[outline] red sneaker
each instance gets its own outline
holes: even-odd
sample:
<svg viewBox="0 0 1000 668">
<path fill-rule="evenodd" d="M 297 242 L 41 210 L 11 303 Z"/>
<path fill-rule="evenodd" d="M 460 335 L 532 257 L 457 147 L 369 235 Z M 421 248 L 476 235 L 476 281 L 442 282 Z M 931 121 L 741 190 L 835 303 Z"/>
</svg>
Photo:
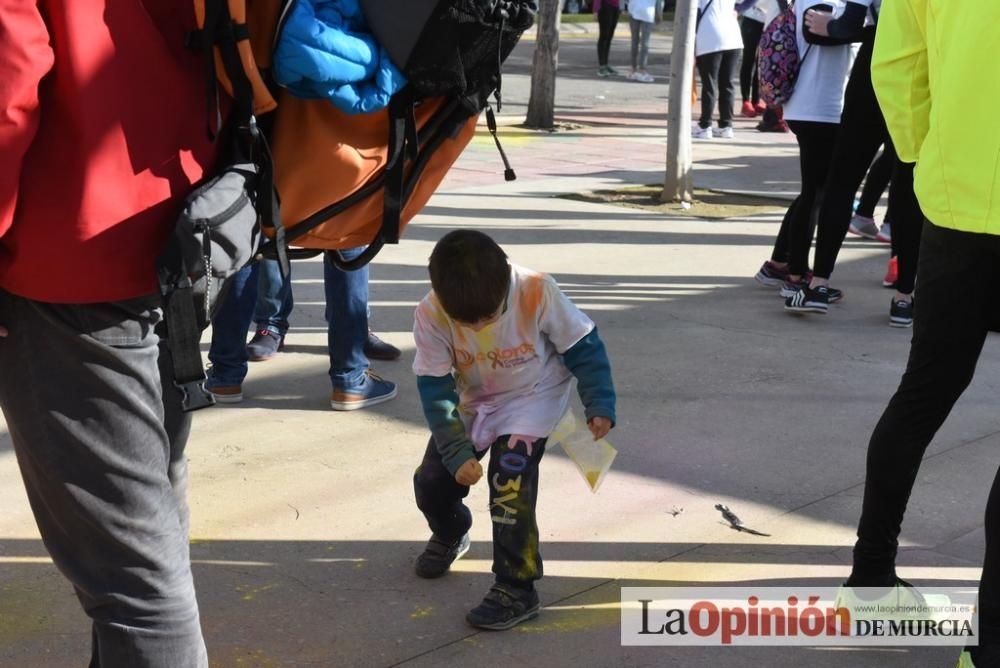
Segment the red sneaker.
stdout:
<svg viewBox="0 0 1000 668">
<path fill-rule="evenodd" d="M 891 257 L 888 263 L 887 270 L 882 282 L 883 287 L 890 288 L 894 288 L 898 279 L 898 264 L 897 257 Z"/>
<path fill-rule="evenodd" d="M 765 110 L 766 112 L 767 106 L 763 101 L 760 101 L 756 104 L 755 109 L 756 109 L 758 113 L 763 114 Z"/>
<path fill-rule="evenodd" d="M 754 105 L 748 101 L 742 104 L 741 112 L 740 112 L 743 117 L 749 118 L 753 118 L 757 116 L 758 112 Z"/>
</svg>

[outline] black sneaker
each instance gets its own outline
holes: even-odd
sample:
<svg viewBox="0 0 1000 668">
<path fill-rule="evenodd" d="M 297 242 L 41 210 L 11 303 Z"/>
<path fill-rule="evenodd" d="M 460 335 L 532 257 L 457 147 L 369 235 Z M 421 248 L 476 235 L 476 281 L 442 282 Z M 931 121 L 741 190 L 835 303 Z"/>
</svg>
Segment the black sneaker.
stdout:
<svg viewBox="0 0 1000 668">
<path fill-rule="evenodd" d="M 386 361 L 394 361 L 400 358 L 402 354 L 401 350 L 394 346 L 384 341 L 370 330 L 363 351 L 366 357 L 371 360 Z"/>
<path fill-rule="evenodd" d="M 416 574 L 421 578 L 432 579 L 443 576 L 449 569 L 452 563 L 463 556 L 470 549 L 470 539 L 467 533 L 455 542 L 448 542 L 441 539 L 436 535 L 432 535 L 424 551 L 417 559 L 415 567 Z"/>
<path fill-rule="evenodd" d="M 284 342 L 284 337 L 268 329 L 264 328 L 256 332 L 252 339 L 247 345 L 247 354 L 250 361 L 266 361 L 272 358 L 283 348 Z"/>
<path fill-rule="evenodd" d="M 798 292 L 809 288 L 811 277 L 805 277 L 797 281 L 786 281 L 782 283 L 780 291 L 780 296 L 786 299 L 793 296 Z M 843 297 L 843 292 L 839 289 L 828 286 L 825 286 L 827 291 L 828 303 L 831 304 L 841 301 Z"/>
<path fill-rule="evenodd" d="M 479 605 L 467 614 L 466 621 L 473 627 L 489 630 L 504 630 L 509 629 L 518 624 L 536 617 L 539 613 L 539 599 L 535 589 L 527 590 L 500 583 L 495 583 Z"/>
<path fill-rule="evenodd" d="M 808 289 L 809 285 L 809 279 L 806 277 L 802 277 L 797 280 L 784 280 L 781 284 L 779 292 L 780 296 L 786 299 L 793 296 L 801 290 Z"/>
<path fill-rule="evenodd" d="M 889 321 L 890 327 L 904 328 L 911 327 L 913 323 L 913 314 L 914 308 L 913 301 L 899 300 L 892 300 L 890 310 Z"/>
<path fill-rule="evenodd" d="M 799 289 L 796 293 L 791 296 L 786 298 L 784 310 L 795 313 L 810 313 L 827 314 L 830 302 L 829 295 L 829 290 L 827 286 L 819 286 L 814 289 L 807 287 Z"/>
</svg>

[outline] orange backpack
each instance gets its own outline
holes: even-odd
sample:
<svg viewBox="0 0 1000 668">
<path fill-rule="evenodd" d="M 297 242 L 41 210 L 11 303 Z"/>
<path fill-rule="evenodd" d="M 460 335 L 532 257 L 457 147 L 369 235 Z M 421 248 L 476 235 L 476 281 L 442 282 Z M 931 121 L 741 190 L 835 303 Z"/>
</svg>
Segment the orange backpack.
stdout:
<svg viewBox="0 0 1000 668">
<path fill-rule="evenodd" d="M 225 73 L 238 60 L 251 85 L 256 114 L 272 113 L 269 137 L 274 185 L 280 201 L 280 221 L 262 231 L 270 239 L 260 255 L 283 259 L 285 245 L 315 252 L 291 255 L 313 255 L 319 251 L 368 247 L 358 259 L 349 262 L 332 253 L 333 262 L 344 269 L 357 269 L 371 260 L 386 243 L 397 243 L 406 225 L 424 206 L 473 136 L 481 107 L 469 102 L 469 96 L 451 95 L 424 97 L 408 88 L 393 97 L 387 109 L 365 114 L 346 114 L 326 100 L 302 100 L 283 90 L 273 95 L 266 82 L 271 55 L 289 0 L 195 0 L 201 46 L 213 45 L 214 71 L 222 87 L 233 97 L 232 78 Z M 406 0 L 427 7 L 425 11 L 435 17 L 437 0 Z M 508 53 L 524 28 L 520 26 L 509 42 Z M 495 119 L 488 109 L 489 127 L 495 138 Z M 508 181 L 514 178 L 501 149 Z M 495 47 L 493 54 L 499 87 L 499 64 Z M 388 23 L 399 23 L 398 15 Z"/>
</svg>

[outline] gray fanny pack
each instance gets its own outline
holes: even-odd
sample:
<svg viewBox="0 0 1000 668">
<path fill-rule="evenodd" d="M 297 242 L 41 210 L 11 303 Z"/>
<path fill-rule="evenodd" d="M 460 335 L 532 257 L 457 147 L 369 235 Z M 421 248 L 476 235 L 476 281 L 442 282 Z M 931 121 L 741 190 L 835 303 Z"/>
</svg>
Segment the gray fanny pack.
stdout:
<svg viewBox="0 0 1000 668">
<path fill-rule="evenodd" d="M 256 203 L 258 167 L 251 163 L 242 163 L 230 166 L 187 196 L 173 234 L 157 263 L 168 338 L 173 357 L 176 385 L 182 391 L 185 410 L 193 410 L 214 404 L 214 399 L 204 387 L 205 376 L 199 346 L 201 332 L 207 327 L 222 301 L 235 274 L 256 259 L 261 240 L 261 222 Z"/>
</svg>

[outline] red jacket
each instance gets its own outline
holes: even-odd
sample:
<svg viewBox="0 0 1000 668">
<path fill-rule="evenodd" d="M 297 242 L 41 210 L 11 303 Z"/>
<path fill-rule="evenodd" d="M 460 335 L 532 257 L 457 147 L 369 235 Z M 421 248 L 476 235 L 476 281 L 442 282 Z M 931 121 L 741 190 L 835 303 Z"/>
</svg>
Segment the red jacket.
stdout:
<svg viewBox="0 0 1000 668">
<path fill-rule="evenodd" d="M 155 260 L 174 223 L 182 200 L 214 160 L 214 149 L 207 137 L 205 80 L 198 56 L 184 49 L 184 36 L 194 26 L 192 3 L 179 0 L 0 0 L 0 289 L 38 301 L 61 303 L 93 303 L 138 297 L 156 291 Z"/>
</svg>

